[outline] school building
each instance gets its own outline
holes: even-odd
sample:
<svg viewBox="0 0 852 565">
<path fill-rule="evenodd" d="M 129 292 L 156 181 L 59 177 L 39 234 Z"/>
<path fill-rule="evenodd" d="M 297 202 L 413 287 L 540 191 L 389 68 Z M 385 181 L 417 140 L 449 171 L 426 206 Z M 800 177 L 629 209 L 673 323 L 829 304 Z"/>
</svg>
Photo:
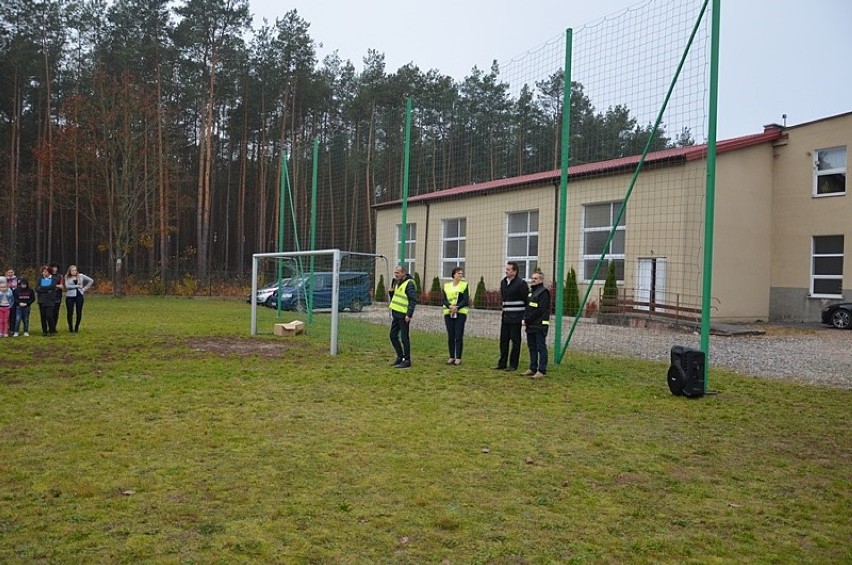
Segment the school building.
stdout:
<svg viewBox="0 0 852 565">
<path fill-rule="evenodd" d="M 818 321 L 824 304 L 852 298 L 852 201 L 847 180 L 848 147 L 852 144 L 852 111 L 795 126 L 767 125 L 762 133 L 717 141 L 717 157 L 711 302 L 715 321 Z M 615 266 L 620 290 L 639 304 L 700 305 L 704 267 L 707 146 L 698 145 L 662 150 L 648 154 L 642 171 L 637 177 L 623 214 L 618 215 L 640 158 L 636 156 L 570 167 L 565 212 L 565 272 L 574 267 L 582 294 L 592 284 L 591 300 L 598 299 L 606 270 L 593 271 L 602 251 Z M 419 273 L 425 291 L 435 276 L 446 282 L 453 267 L 462 265 L 473 288 L 482 276 L 488 290 L 498 289 L 506 261 L 518 261 L 525 279 L 538 267 L 550 281 L 556 276 L 560 195 L 560 170 L 556 170 L 446 189 L 409 198 L 406 230 L 401 229 L 401 201 L 376 204 L 376 252 L 400 263 L 400 242 L 404 236 L 408 271 Z M 613 225 L 617 226 L 613 237 L 607 242 Z"/>
</svg>

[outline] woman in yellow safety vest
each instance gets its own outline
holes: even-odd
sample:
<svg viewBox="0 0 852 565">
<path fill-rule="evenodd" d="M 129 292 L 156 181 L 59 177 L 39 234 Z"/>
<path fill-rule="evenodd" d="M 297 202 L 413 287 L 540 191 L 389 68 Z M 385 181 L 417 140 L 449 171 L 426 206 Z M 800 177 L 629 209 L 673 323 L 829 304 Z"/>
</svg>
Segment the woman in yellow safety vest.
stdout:
<svg viewBox="0 0 852 565">
<path fill-rule="evenodd" d="M 468 282 L 461 279 L 465 276 L 463 267 L 455 267 L 452 271 L 452 280 L 446 283 L 443 288 L 443 311 L 448 337 L 448 346 L 449 354 L 448 365 L 461 365 L 463 346 L 464 328 L 470 304 Z"/>
</svg>

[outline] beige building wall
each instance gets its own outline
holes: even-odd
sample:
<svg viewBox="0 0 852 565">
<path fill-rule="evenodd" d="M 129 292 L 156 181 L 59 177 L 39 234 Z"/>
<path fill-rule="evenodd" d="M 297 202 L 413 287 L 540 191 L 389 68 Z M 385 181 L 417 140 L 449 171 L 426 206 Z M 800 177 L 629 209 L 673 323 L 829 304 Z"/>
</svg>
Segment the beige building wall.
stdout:
<svg viewBox="0 0 852 565">
<path fill-rule="evenodd" d="M 771 266 L 773 149 L 770 143 L 721 154 L 717 160 L 712 293 L 712 317 L 719 320 L 742 321 L 769 320 L 769 291 Z"/>
<path fill-rule="evenodd" d="M 776 148 L 774 163 L 774 195 L 772 213 L 773 231 L 771 277 L 771 301 L 773 318 L 781 320 L 818 320 L 820 311 L 824 305 L 838 299 L 811 298 L 810 291 L 812 237 L 823 235 L 844 235 L 843 295 L 848 300 L 852 300 L 852 193 L 848 177 L 849 151 L 852 146 L 852 113 L 787 129 L 790 136 L 787 143 Z M 845 146 L 847 150 L 847 181 L 845 194 L 815 197 L 813 193 L 814 171 L 814 151 L 838 146 Z"/>
<path fill-rule="evenodd" d="M 717 161 L 712 291 L 713 319 L 737 321 L 768 320 L 819 320 L 819 311 L 828 300 L 810 298 L 811 239 L 814 235 L 845 235 L 844 295 L 852 300 L 852 195 L 837 196 L 813 197 L 813 154 L 816 149 L 840 146 L 852 147 L 852 113 L 786 129 L 789 138 L 721 153 Z M 657 259 L 666 262 L 665 301 L 698 306 L 702 303 L 706 160 L 699 160 L 650 168 L 639 175 L 626 212 L 625 277 L 619 286 L 630 295 L 637 286 L 639 260 Z M 417 224 L 417 266 L 424 288 L 428 289 L 434 276 L 440 276 L 443 219 L 467 218 L 466 277 L 473 286 L 483 277 L 488 290 L 498 289 L 506 258 L 507 213 L 537 209 L 539 216 L 538 264 L 550 282 L 556 276 L 557 186 L 545 184 L 409 205 L 408 222 Z M 582 294 L 587 289 L 583 281 L 582 250 L 585 205 L 623 201 L 633 173 L 629 173 L 571 180 L 568 190 L 565 272 L 573 266 L 577 272 Z M 392 264 L 396 256 L 396 224 L 401 220 L 399 207 L 377 210 L 377 253 L 388 255 Z M 589 298 L 597 300 L 603 282 L 596 282 Z"/>
</svg>

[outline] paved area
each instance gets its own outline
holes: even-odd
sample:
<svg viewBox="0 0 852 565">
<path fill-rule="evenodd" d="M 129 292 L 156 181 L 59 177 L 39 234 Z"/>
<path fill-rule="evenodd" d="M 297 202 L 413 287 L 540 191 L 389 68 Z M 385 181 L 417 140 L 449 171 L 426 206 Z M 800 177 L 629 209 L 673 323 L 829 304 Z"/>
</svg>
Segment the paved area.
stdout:
<svg viewBox="0 0 852 565">
<path fill-rule="evenodd" d="M 709 355 L 712 364 L 728 368 L 742 374 L 790 380 L 806 383 L 852 389 L 852 331 L 837 330 L 820 324 L 755 324 L 713 324 Z M 660 326 L 636 328 L 596 324 L 593 320 L 583 319 L 576 327 L 567 350 L 568 355 L 575 350 L 612 356 L 667 361 L 673 344 L 696 348 L 700 345 L 699 328 L 685 331 Z M 466 326 L 466 334 L 499 339 L 500 312 L 473 310 Z M 413 331 L 445 332 L 440 308 L 422 305 L 417 308 Z M 382 325 L 387 323 L 387 307 L 375 305 L 356 315 Z M 572 320 L 567 318 L 563 331 L 563 341 L 568 337 Z M 549 339 L 552 345 L 554 331 L 550 332 Z"/>
</svg>

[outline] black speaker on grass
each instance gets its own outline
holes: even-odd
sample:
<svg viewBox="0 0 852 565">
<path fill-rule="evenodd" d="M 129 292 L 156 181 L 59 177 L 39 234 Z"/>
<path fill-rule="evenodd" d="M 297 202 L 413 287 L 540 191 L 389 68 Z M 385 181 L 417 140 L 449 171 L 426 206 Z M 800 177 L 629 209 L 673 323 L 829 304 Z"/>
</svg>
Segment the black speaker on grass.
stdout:
<svg viewBox="0 0 852 565">
<path fill-rule="evenodd" d="M 671 350 L 671 364 L 667 376 L 668 385 L 673 395 L 694 398 L 703 396 L 705 392 L 704 384 L 705 362 L 705 355 L 703 351 L 682 346 L 674 346 Z"/>
</svg>

